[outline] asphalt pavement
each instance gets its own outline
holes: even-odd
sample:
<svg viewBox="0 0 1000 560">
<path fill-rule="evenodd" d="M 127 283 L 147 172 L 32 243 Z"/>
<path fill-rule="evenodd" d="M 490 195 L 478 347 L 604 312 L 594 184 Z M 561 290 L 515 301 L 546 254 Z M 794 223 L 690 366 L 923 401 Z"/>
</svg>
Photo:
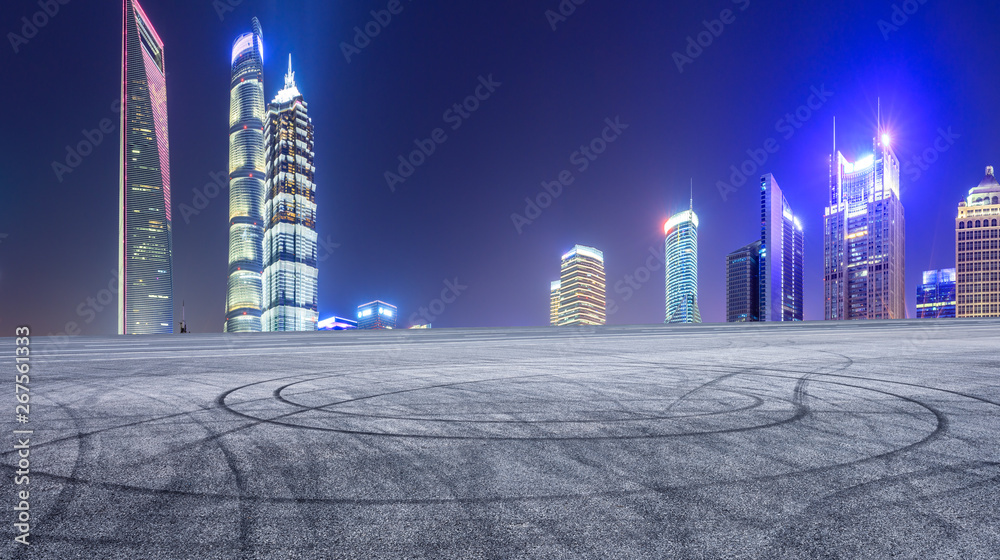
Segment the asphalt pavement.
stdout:
<svg viewBox="0 0 1000 560">
<path fill-rule="evenodd" d="M 915 321 L 884 322 L 490 329 L 129 337 L 31 338 L 30 422 L 14 421 L 14 338 L 0 339 L 8 360 L 0 427 L 9 434 L 0 448 L 0 502 L 5 503 L 0 557 L 69 559 L 406 558 L 1000 558 L 1000 320 Z M 13 431 L 30 429 L 30 547 L 15 543 L 18 453 Z"/>
</svg>

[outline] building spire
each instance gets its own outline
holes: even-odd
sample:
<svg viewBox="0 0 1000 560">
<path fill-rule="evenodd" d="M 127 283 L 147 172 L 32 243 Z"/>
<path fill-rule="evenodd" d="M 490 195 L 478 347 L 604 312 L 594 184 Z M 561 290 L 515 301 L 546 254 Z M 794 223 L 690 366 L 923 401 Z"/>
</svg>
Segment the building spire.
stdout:
<svg viewBox="0 0 1000 560">
<path fill-rule="evenodd" d="M 690 190 L 690 194 L 689 209 L 692 213 L 693 211 L 693 176 L 691 179 Z"/>
<path fill-rule="evenodd" d="M 880 97 L 877 97 L 877 132 L 879 140 L 881 140 L 882 129 L 881 120 Z"/>
<path fill-rule="evenodd" d="M 278 93 L 273 102 L 280 104 L 289 103 L 302 95 L 297 88 L 295 81 L 295 73 L 292 68 L 292 58 L 290 53 L 289 55 L 288 70 L 284 78 L 284 86 Z"/>
<path fill-rule="evenodd" d="M 285 76 L 285 89 L 290 89 L 295 87 L 294 76 L 294 72 L 292 69 L 292 60 L 291 53 L 289 53 L 288 73 Z"/>
</svg>

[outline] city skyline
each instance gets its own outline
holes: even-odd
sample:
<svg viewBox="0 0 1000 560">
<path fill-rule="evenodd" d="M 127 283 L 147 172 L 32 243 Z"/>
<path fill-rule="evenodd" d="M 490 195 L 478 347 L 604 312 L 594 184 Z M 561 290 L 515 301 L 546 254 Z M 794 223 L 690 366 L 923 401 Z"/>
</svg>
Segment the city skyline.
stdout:
<svg viewBox="0 0 1000 560">
<path fill-rule="evenodd" d="M 5 0 L 0 16 L 7 134 L 0 135 L 0 326 L 6 329 L 16 381 L 3 464 L 13 473 L 11 558 L 634 558 L 994 557 L 1000 543 L 996 503 L 1000 394 L 996 353 L 1000 347 L 1000 114 L 996 109 L 1000 60 L 1000 2 L 903 0 L 880 2 L 507 0 L 503 2 L 268 0 Z"/>
<path fill-rule="evenodd" d="M 998 150 L 983 132 L 989 119 L 962 107 L 980 107 L 978 88 L 962 86 L 961 104 L 950 89 L 927 93 L 942 75 L 961 85 L 979 80 L 931 64 L 925 71 L 873 78 L 897 56 L 920 57 L 928 53 L 914 38 L 928 34 L 922 17 L 948 22 L 968 16 L 959 5 L 944 13 L 932 6 L 887 41 L 874 25 L 845 37 L 845 52 L 817 60 L 816 70 L 771 82 L 765 89 L 770 100 L 734 120 L 735 97 L 713 95 L 701 106 L 689 102 L 719 69 L 739 68 L 739 48 L 775 8 L 756 5 L 685 71 L 638 56 L 631 69 L 595 65 L 615 77 L 588 99 L 568 101 L 574 120 L 557 112 L 549 118 L 536 118 L 558 105 L 545 103 L 590 82 L 576 71 L 551 72 L 562 51 L 598 25 L 617 38 L 636 7 L 582 8 L 555 33 L 541 20 L 538 65 L 513 51 L 510 59 L 481 58 L 485 45 L 470 43 L 478 59 L 495 63 L 435 70 L 435 83 L 394 71 L 376 75 L 376 69 L 405 69 L 409 55 L 397 49 L 441 9 L 406 10 L 351 62 L 330 55 L 323 71 L 313 54 L 349 41 L 352 25 L 365 26 L 367 9 L 325 7 L 312 24 L 294 2 L 283 13 L 246 1 L 220 21 L 209 8 L 178 5 L 170 9 L 149 0 L 144 6 L 170 50 L 169 72 L 177 315 L 181 298 L 187 300 L 187 320 L 196 333 L 218 328 L 226 285 L 220 263 L 225 254 L 226 188 L 208 188 L 226 155 L 219 120 L 229 102 L 218 76 L 229 72 L 228 48 L 255 14 L 270 28 L 265 61 L 269 75 L 279 76 L 286 52 L 301 52 L 309 92 L 325 101 L 310 108 L 310 116 L 327 131 L 317 153 L 321 185 L 331 184 L 331 206 L 319 209 L 320 318 L 348 313 L 357 303 L 382 294 L 409 311 L 433 302 L 443 280 L 457 278 L 471 288 L 434 320 L 435 326 L 544 324 L 542 289 L 548 270 L 543 261 L 578 242 L 602 248 L 609 257 L 609 286 L 643 266 L 663 220 L 677 211 L 691 174 L 697 177 L 702 253 L 699 286 L 704 321 L 724 321 L 725 254 L 753 237 L 754 176 L 772 170 L 796 192 L 793 201 L 805 233 L 805 319 L 823 314 L 817 270 L 821 255 L 817 174 L 825 175 L 831 121 L 837 114 L 841 151 L 853 162 L 867 154 L 878 96 L 900 160 L 902 196 L 910 218 L 922 225 L 907 230 L 907 300 L 912 314 L 920 271 L 955 266 L 953 233 L 955 201 L 971 187 Z M 106 168 L 108 146 L 100 145 L 68 174 L 40 173 L 65 157 L 64 143 L 76 146 L 103 118 L 108 69 L 89 64 L 91 74 L 77 101 L 47 105 L 65 125 L 39 141 L 31 127 L 21 126 L 38 154 L 21 151 L 11 181 L 29 184 L 20 175 L 34 169 L 40 191 L 59 193 L 53 220 L 81 230 L 68 244 L 19 247 L 16 229 L 20 219 L 6 212 L 9 235 L 0 247 L 5 259 L 48 254 L 71 261 L 75 274 L 66 279 L 38 259 L 37 287 L 20 283 L 9 260 L 3 275 L 4 314 L 37 308 L 42 328 L 58 335 L 73 321 L 82 333 L 113 332 L 114 321 L 101 304 L 92 305 L 111 280 L 107 241 L 107 193 L 93 187 Z M 398 154 L 410 154 L 414 139 L 427 139 L 442 111 L 475 92 L 479 75 L 502 85 L 454 130 L 444 122 L 447 138 L 396 192 L 376 193 L 379 178 Z M 26 72 L 22 62 L 44 60 L 64 26 L 77 17 L 84 28 L 100 29 L 103 7 L 78 11 L 69 4 L 57 19 L 10 60 L 12 72 Z M 649 282 L 627 299 L 609 290 L 618 308 L 609 323 L 658 322 L 664 298 Z M 574 180 L 518 235 L 508 218 L 527 194 L 533 198 L 566 167 Z M 660 43 L 667 54 L 679 49 L 703 9 L 648 6 L 651 15 L 672 15 Z M 617 116 L 627 129 L 582 171 L 570 159 L 580 145 L 599 135 Z M 781 144 L 743 185 L 731 176 L 751 151 L 757 158 L 770 135 Z M 499 29 L 515 20 L 531 24 L 538 14 L 509 5 L 489 9 Z M 670 87 L 669 103 L 659 102 L 637 81 L 639 71 Z M 543 67 L 565 82 L 540 89 L 528 78 Z M 110 60 L 93 54 L 107 48 L 99 41 L 84 44 L 70 59 Z M 876 59 L 852 75 L 846 61 L 862 49 Z M 776 119 L 795 115 L 794 137 L 773 133 Z M 792 9 L 788 21 L 806 23 L 826 8 Z M 885 15 L 874 7 L 850 9 L 852 19 L 876 21 Z M 469 41 L 482 23 L 471 20 L 448 41 Z M 726 139 L 696 132 L 730 119 Z M 981 53 L 971 38 L 957 38 L 952 52 Z M 396 96 L 387 84 L 412 84 L 416 96 Z M 330 44 L 318 39 L 319 22 L 333 22 Z M 41 77 L 33 94 L 43 100 L 55 90 Z M 78 210 L 95 219 L 93 227 L 79 228 Z M 690 122 L 670 106 L 692 107 Z M 801 52 L 824 53 L 807 40 Z M 625 53 L 637 47 L 626 39 L 618 42 Z M 274 79 L 266 88 L 269 97 L 281 84 Z M 762 51 L 751 49 L 754 59 L 767 60 Z M 180 33 L 181 22 L 191 24 L 190 34 Z M 364 270 L 365 283 L 350 279 Z M 716 120 L 700 107 L 720 113 Z M 738 190 L 720 189 L 719 180 Z"/>
</svg>

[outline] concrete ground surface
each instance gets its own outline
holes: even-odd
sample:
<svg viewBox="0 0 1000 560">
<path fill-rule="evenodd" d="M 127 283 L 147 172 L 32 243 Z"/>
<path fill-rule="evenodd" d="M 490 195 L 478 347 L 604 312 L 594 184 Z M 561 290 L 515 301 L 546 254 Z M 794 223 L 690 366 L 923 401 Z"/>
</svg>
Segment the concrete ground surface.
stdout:
<svg viewBox="0 0 1000 560">
<path fill-rule="evenodd" d="M 30 422 L 14 423 L 14 338 L 0 339 L 8 362 L 3 430 L 30 429 L 31 546 L 14 543 L 14 436 L 0 450 L 4 509 L 2 558 L 104 559 L 359 558 L 999 558 L 1000 547 L 1000 320 L 496 329 L 50 339 L 31 338 Z"/>
</svg>

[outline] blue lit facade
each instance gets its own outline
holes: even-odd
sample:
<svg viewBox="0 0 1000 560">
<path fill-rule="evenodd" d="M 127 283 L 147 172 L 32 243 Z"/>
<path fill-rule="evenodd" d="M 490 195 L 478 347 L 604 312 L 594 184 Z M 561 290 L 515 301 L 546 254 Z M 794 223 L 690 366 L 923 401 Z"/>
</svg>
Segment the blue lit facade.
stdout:
<svg viewBox="0 0 1000 560">
<path fill-rule="evenodd" d="M 358 307 L 357 316 L 357 328 L 364 330 L 393 329 L 396 327 L 396 320 L 398 313 L 396 306 L 377 300 L 365 304 Z"/>
<path fill-rule="evenodd" d="M 802 226 L 792 211 L 773 175 L 768 174 L 761 177 L 761 198 L 760 217 L 761 228 L 759 266 L 759 320 L 768 322 L 781 321 L 803 321 L 803 261 L 804 243 Z"/>
<path fill-rule="evenodd" d="M 956 290 L 956 269 L 942 269 L 944 270 L 927 271 L 923 272 L 923 282 L 917 289 L 917 317 L 922 319 L 929 318 L 955 318 L 957 305 Z"/>
<path fill-rule="evenodd" d="M 353 330 L 358 328 L 358 321 L 336 316 L 334 316 L 317 322 L 316 330 L 323 331 L 348 330 Z"/>
<path fill-rule="evenodd" d="M 900 198 L 900 165 L 888 142 L 888 136 L 874 139 L 874 153 L 851 163 L 839 152 L 832 154 L 829 181 L 829 201 L 824 218 L 824 315 L 826 320 L 906 319 L 905 266 L 905 228 L 904 211 Z"/>
<path fill-rule="evenodd" d="M 692 208 L 672 216 L 664 226 L 665 235 L 666 307 L 665 323 L 701 323 L 701 318 L 698 300 L 698 232 L 699 220 Z"/>
</svg>

